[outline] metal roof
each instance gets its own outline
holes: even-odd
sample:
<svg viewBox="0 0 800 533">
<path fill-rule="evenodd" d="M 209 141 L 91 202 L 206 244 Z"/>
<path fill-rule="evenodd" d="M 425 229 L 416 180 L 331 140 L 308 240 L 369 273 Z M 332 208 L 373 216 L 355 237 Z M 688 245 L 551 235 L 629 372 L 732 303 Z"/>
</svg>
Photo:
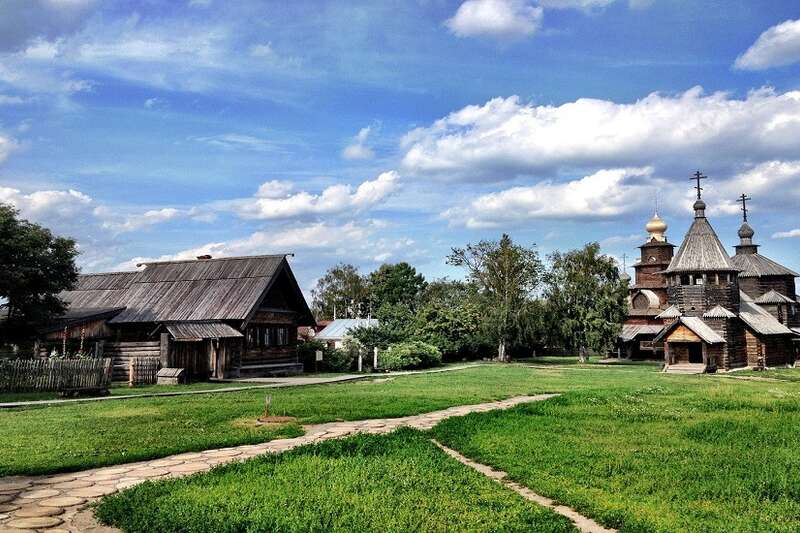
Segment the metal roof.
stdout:
<svg viewBox="0 0 800 533">
<path fill-rule="evenodd" d="M 328 339 L 332 340 L 345 338 L 351 330 L 357 327 L 375 327 L 379 325 L 379 321 L 376 319 L 338 319 L 333 321 L 317 334 L 315 338 L 324 340 Z"/>
<path fill-rule="evenodd" d="M 740 270 L 739 277 L 787 276 L 796 277 L 800 276 L 799 274 L 760 254 L 756 253 L 738 253 L 731 257 L 731 262 Z"/>
<path fill-rule="evenodd" d="M 737 315 L 734 313 L 720 305 L 715 306 L 715 307 L 703 314 L 703 318 L 715 318 L 719 319 L 724 318 L 733 318 Z"/>
<path fill-rule="evenodd" d="M 703 341 L 708 344 L 718 344 L 727 342 L 721 336 L 705 323 L 701 318 L 695 317 L 680 317 L 676 321 L 664 328 L 660 334 L 655 339 L 655 341 L 661 341 L 673 330 L 680 324 L 684 325 L 699 337 Z"/>
<path fill-rule="evenodd" d="M 628 342 L 633 340 L 640 335 L 657 335 L 664 327 L 660 325 L 642 325 L 624 324 L 619 337 L 623 342 Z"/>
<path fill-rule="evenodd" d="M 755 299 L 754 302 L 758 304 L 775 304 L 796 303 L 794 300 L 772 289 L 771 290 Z"/>
<path fill-rule="evenodd" d="M 738 271 L 707 219 L 703 216 L 697 216 L 688 231 L 680 247 L 667 268 L 666 273 L 713 271 Z"/>
<path fill-rule="evenodd" d="M 179 323 L 168 323 L 164 325 L 168 331 L 176 341 L 197 341 L 205 339 L 228 338 L 233 338 L 244 337 L 241 332 L 229 325 L 221 322 L 181 322 Z"/>
</svg>

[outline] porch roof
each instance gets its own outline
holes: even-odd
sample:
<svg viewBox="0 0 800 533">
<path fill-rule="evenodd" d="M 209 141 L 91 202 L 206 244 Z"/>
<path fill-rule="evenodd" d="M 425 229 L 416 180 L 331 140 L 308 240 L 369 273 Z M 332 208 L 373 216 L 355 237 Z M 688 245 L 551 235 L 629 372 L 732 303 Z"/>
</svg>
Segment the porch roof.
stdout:
<svg viewBox="0 0 800 533">
<path fill-rule="evenodd" d="M 682 316 L 663 330 L 655 339 L 655 341 L 661 341 L 665 339 L 667 335 L 679 325 L 683 325 L 693 332 L 704 342 L 708 344 L 717 344 L 726 343 L 725 339 L 716 332 L 710 327 L 699 317 L 686 317 Z"/>
<path fill-rule="evenodd" d="M 619 337 L 623 342 L 628 342 L 633 340 L 640 335 L 656 335 L 663 329 L 663 325 L 648 325 L 624 324 Z"/>
<path fill-rule="evenodd" d="M 189 322 L 165 323 L 164 326 L 176 341 L 198 341 L 207 339 L 228 338 L 235 338 L 244 337 L 241 332 L 229 325 L 222 322 L 212 321 L 206 322 Z"/>
</svg>

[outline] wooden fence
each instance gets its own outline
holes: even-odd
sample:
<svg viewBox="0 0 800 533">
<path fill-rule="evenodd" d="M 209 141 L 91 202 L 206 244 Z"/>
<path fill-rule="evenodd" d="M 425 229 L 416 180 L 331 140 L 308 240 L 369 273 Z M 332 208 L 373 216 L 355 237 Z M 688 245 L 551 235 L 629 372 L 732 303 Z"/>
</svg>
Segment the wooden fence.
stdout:
<svg viewBox="0 0 800 533">
<path fill-rule="evenodd" d="M 83 389 L 105 389 L 110 385 L 112 363 L 110 358 L 91 358 L 87 359 L 71 359 L 59 360 L 55 359 L 7 360 L 0 360 L 0 391 L 7 392 L 61 391 Z"/>
<path fill-rule="evenodd" d="M 153 384 L 157 383 L 157 374 L 160 367 L 160 357 L 133 357 L 129 359 L 129 375 L 128 382 L 129 386 Z"/>
<path fill-rule="evenodd" d="M 111 357 L 113 360 L 113 368 L 112 381 L 130 382 L 130 362 L 132 358 L 140 358 L 159 357 L 161 348 L 160 341 L 147 341 L 143 342 L 105 342 L 103 349 L 103 353 L 105 357 Z"/>
</svg>

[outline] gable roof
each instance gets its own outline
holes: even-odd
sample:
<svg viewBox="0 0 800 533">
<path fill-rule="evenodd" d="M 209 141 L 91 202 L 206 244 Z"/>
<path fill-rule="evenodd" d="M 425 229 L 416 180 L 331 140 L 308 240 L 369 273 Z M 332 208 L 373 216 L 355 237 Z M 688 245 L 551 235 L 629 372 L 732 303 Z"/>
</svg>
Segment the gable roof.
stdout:
<svg viewBox="0 0 800 533">
<path fill-rule="evenodd" d="M 740 270 L 739 277 L 787 276 L 796 277 L 800 276 L 799 274 L 762 255 L 758 253 L 738 253 L 731 257 L 731 262 Z"/>
<path fill-rule="evenodd" d="M 677 318 L 682 316 L 682 313 L 676 305 L 672 305 L 655 317 L 659 319 L 664 319 Z"/>
<path fill-rule="evenodd" d="M 715 307 L 703 314 L 703 318 L 733 318 L 737 315 L 734 313 L 720 305 L 715 306 Z"/>
<path fill-rule="evenodd" d="M 677 252 L 673 257 L 665 273 L 713 271 L 736 271 L 740 270 L 734 264 L 707 219 L 703 216 L 698 216 L 694 220 Z"/>
<path fill-rule="evenodd" d="M 747 295 L 742 291 L 740 291 L 740 311 L 739 316 L 745 324 L 751 328 L 755 333 L 763 335 L 792 335 L 794 332 L 782 324 L 772 315 L 767 311 L 758 305 Z"/>
<path fill-rule="evenodd" d="M 684 325 L 694 333 L 704 342 L 708 344 L 718 344 L 726 342 L 724 338 L 707 325 L 701 318 L 695 317 L 681 317 L 664 328 L 661 332 L 654 340 L 656 342 L 662 341 L 665 337 L 679 325 Z"/>
<path fill-rule="evenodd" d="M 300 315 L 313 318 L 283 255 L 268 255 L 200 260 L 159 262 L 145 263 L 143 271 L 133 272 L 81 275 L 75 289 L 60 294 L 70 307 L 125 307 L 122 311 L 112 319 L 110 323 L 133 323 L 238 320 L 248 320 L 281 272 L 287 272 L 289 280 L 299 297 Z"/>
<path fill-rule="evenodd" d="M 766 293 L 760 296 L 753 301 L 757 304 L 777 304 L 794 303 L 796 301 L 772 289 Z"/>
<path fill-rule="evenodd" d="M 619 337 L 624 342 L 628 342 L 633 340 L 640 335 L 657 335 L 664 327 L 660 325 L 646 325 L 624 324 Z"/>
<path fill-rule="evenodd" d="M 221 322 L 207 321 L 202 322 L 190 322 L 166 323 L 164 326 L 176 341 L 197 341 L 207 339 L 230 338 L 244 337 L 242 333 L 229 325 Z"/>
</svg>

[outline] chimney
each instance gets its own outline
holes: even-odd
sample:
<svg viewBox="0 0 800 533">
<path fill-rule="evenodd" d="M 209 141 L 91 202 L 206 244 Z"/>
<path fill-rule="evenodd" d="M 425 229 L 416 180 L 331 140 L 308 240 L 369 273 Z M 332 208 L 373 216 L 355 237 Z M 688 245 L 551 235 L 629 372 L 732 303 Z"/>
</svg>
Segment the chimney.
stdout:
<svg viewBox="0 0 800 533">
<path fill-rule="evenodd" d="M 196 257 L 197 260 L 208 260 L 212 259 L 212 256 L 207 254 L 205 255 L 201 255 Z"/>
</svg>

